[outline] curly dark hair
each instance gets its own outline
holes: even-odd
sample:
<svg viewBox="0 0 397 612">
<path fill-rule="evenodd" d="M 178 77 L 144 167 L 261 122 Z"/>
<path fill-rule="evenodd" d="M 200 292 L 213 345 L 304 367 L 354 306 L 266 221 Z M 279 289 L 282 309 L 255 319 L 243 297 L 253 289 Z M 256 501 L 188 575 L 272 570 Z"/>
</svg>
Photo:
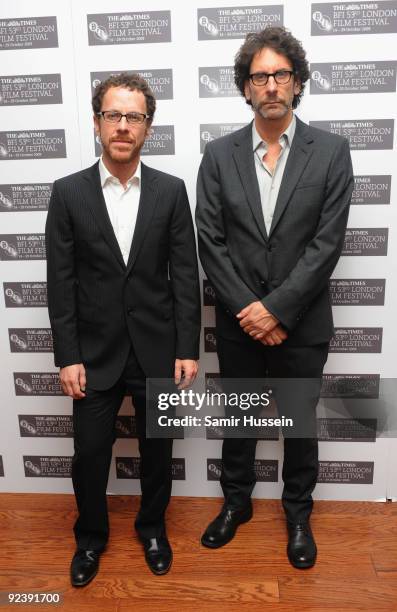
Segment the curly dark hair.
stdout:
<svg viewBox="0 0 397 612">
<path fill-rule="evenodd" d="M 259 52 L 264 48 L 271 48 L 276 52 L 285 56 L 291 63 L 294 74 L 301 86 L 301 91 L 293 97 L 292 108 L 296 109 L 302 97 L 306 81 L 310 78 L 309 66 L 306 58 L 306 54 L 300 42 L 284 27 L 273 27 L 271 26 L 259 32 L 247 34 L 246 38 L 235 57 L 234 72 L 234 80 L 236 85 L 240 92 L 244 96 L 244 86 L 249 77 L 251 64 L 255 54 Z M 247 104 L 251 105 L 251 101 L 246 99 Z"/>
<path fill-rule="evenodd" d="M 95 114 L 100 112 L 104 95 L 111 87 L 123 87 L 132 91 L 141 91 L 145 97 L 146 101 L 147 113 L 149 116 L 148 122 L 152 123 L 156 107 L 156 101 L 152 91 L 145 79 L 138 74 L 134 73 L 132 74 L 124 72 L 118 75 L 113 75 L 98 84 L 94 91 L 92 99 L 92 107 Z"/>
</svg>

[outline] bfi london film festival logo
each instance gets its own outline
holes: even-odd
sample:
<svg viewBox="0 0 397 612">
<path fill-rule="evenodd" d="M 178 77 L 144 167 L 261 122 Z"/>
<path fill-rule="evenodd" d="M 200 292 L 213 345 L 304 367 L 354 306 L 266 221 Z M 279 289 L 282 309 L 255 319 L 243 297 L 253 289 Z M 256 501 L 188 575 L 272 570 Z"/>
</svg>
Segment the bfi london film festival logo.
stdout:
<svg viewBox="0 0 397 612">
<path fill-rule="evenodd" d="M 204 330 L 204 348 L 205 352 L 210 352 L 215 353 L 216 351 L 217 346 L 216 337 L 216 331 L 215 327 L 205 327 Z"/>
<path fill-rule="evenodd" d="M 397 61 L 369 61 L 367 62 L 333 63 L 310 63 L 311 78 L 310 83 L 310 94 L 315 95 L 329 94 L 358 93 L 371 93 L 396 92 L 396 71 Z"/>
<path fill-rule="evenodd" d="M 53 352 L 53 346 L 52 333 L 50 328 L 9 328 L 8 331 L 9 335 L 10 349 L 11 353 L 17 353 L 21 352 L 26 353 L 49 353 Z"/>
<path fill-rule="evenodd" d="M 140 479 L 140 457 L 115 457 L 116 475 L 117 479 Z M 172 480 L 186 480 L 186 473 L 185 458 L 172 458 Z"/>
<path fill-rule="evenodd" d="M 199 67 L 199 97 L 202 98 L 227 97 L 234 97 L 241 95 L 234 82 L 234 70 L 232 66 L 215 66 L 213 67 Z"/>
<path fill-rule="evenodd" d="M 394 132 L 394 119 L 374 119 L 372 120 L 341 120 L 319 121 L 309 121 L 310 125 L 326 131 L 346 137 L 349 142 L 350 150 L 389 150 L 393 149 Z"/>
<path fill-rule="evenodd" d="M 220 124 L 200 124 L 200 152 L 203 153 L 207 143 L 217 139 L 221 137 L 232 133 L 244 127 L 247 124 L 237 123 L 224 123 Z"/>
<path fill-rule="evenodd" d="M 174 125 L 163 125 L 161 126 L 151 126 L 151 132 L 146 139 L 141 151 L 141 155 L 175 155 L 175 142 Z M 96 157 L 100 157 L 102 153 L 102 149 L 100 139 L 94 132 L 95 153 Z"/>
<path fill-rule="evenodd" d="M 72 456 L 25 456 L 24 454 L 23 459 L 25 477 L 33 477 L 50 478 L 54 477 L 59 478 L 70 478 L 71 476 Z"/>
<path fill-rule="evenodd" d="M 40 131 L 16 131 L 12 132 L 4 131 L 0 132 L 0 161 L 27 159 L 45 159 L 66 158 L 66 151 L 65 130 L 61 129 L 52 129 Z"/>
<path fill-rule="evenodd" d="M 311 36 L 337 35 L 372 34 L 393 33 L 397 32 L 397 1 L 388 1 L 360 3 L 315 3 L 311 5 Z"/>
<path fill-rule="evenodd" d="M 14 381 L 15 395 L 18 396 L 63 396 L 63 394 L 58 373 L 52 372 L 13 372 Z"/>
<path fill-rule="evenodd" d="M 21 437 L 34 437 L 41 438 L 45 437 L 64 438 L 73 438 L 73 419 L 72 415 L 29 415 L 18 415 L 19 428 Z"/>
<path fill-rule="evenodd" d="M 376 440 L 377 420 L 369 418 L 317 418 L 317 426 L 318 440 L 322 442 L 367 442 L 374 443 Z"/>
<path fill-rule="evenodd" d="M 137 44 L 150 43 L 171 42 L 171 13 L 168 9 L 167 11 L 147 11 L 139 13 L 119 13 L 87 14 L 88 42 L 90 46 L 101 45 Z"/>
<path fill-rule="evenodd" d="M 4 184 L 0 185 L 0 212 L 36 211 L 47 211 L 51 195 L 52 187 L 52 183 L 35 183 L 33 184 Z"/>
<path fill-rule="evenodd" d="M 278 460 L 265 459 L 267 460 L 259 459 L 255 459 L 254 464 L 254 469 L 257 482 L 278 482 Z M 207 481 L 219 481 L 220 479 L 222 467 L 222 460 L 217 458 L 207 458 Z"/>
<path fill-rule="evenodd" d="M 344 244 L 342 251 L 342 256 L 387 256 L 388 248 L 388 228 L 346 228 Z"/>
<path fill-rule="evenodd" d="M 137 438 L 137 433 L 136 420 L 135 415 L 118 415 L 116 419 L 115 426 L 115 432 L 117 438 Z"/>
<path fill-rule="evenodd" d="M 390 204 L 391 188 L 391 175 L 356 175 L 354 178 L 354 187 L 351 204 L 353 205 L 364 204 L 372 204 L 385 205 Z"/>
<path fill-rule="evenodd" d="M 112 76 L 117 76 L 123 72 L 130 74 L 138 74 L 146 80 L 157 100 L 169 100 L 173 99 L 173 72 L 171 68 L 169 69 L 164 69 L 128 70 L 91 72 L 90 76 L 92 93 L 93 94 L 96 87 L 103 81 Z"/>
<path fill-rule="evenodd" d="M 47 286 L 46 282 L 8 282 L 3 283 L 4 299 L 6 308 L 14 308 L 47 307 Z"/>
<path fill-rule="evenodd" d="M 328 374 L 323 374 L 322 381 L 321 398 L 365 399 L 379 399 L 380 374 L 340 374 L 336 373 Z"/>
<path fill-rule="evenodd" d="M 362 328 L 355 328 L 337 327 L 333 338 L 331 339 L 329 351 L 331 353 L 382 353 L 382 346 L 383 328 L 368 327 Z"/>
<path fill-rule="evenodd" d="M 373 484 L 374 470 L 374 461 L 319 461 L 319 472 L 318 483 L 361 484 Z"/>
<path fill-rule="evenodd" d="M 209 280 L 205 279 L 203 279 L 203 305 L 206 306 L 214 306 L 216 301 L 216 295 L 212 285 L 211 284 Z"/>
<path fill-rule="evenodd" d="M 245 38 L 247 33 L 260 31 L 269 26 L 283 26 L 283 5 L 269 5 L 271 6 L 227 7 L 197 9 L 198 31 L 198 40 L 209 40 L 241 38 Z"/>
<path fill-rule="evenodd" d="M 46 17 L 7 18 L 0 20 L 0 50 L 34 49 L 45 48 L 53 48 L 58 47 L 58 43 L 57 20 L 55 16 L 49 16 Z"/>
<path fill-rule="evenodd" d="M 2 234 L 0 237 L 0 261 L 26 260 L 42 260 L 46 258 L 45 241 L 45 234 Z"/>
<path fill-rule="evenodd" d="M 332 306 L 342 305 L 367 306 L 383 306 L 385 301 L 385 289 L 386 279 L 330 279 L 329 284 Z"/>
<path fill-rule="evenodd" d="M 54 74 L 16 75 L 8 76 L 0 76 L 0 107 L 4 106 L 62 104 L 62 93 L 61 76 L 58 72 Z"/>
</svg>

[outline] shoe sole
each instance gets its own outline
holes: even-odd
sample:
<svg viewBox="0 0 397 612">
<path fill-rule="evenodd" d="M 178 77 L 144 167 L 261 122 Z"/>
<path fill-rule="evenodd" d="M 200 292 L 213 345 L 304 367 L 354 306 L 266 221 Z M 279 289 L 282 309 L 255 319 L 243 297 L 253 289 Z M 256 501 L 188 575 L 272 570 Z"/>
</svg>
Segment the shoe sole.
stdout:
<svg viewBox="0 0 397 612">
<path fill-rule="evenodd" d="M 253 516 L 253 512 L 251 511 L 250 515 L 246 518 L 242 519 L 236 527 L 236 528 L 232 536 L 225 541 L 219 544 L 208 542 L 205 540 L 203 535 L 201 539 L 201 544 L 206 547 L 209 548 L 213 549 L 220 548 L 225 545 L 229 543 L 234 537 L 237 531 L 238 527 L 242 524 L 249 522 L 252 518 Z"/>
</svg>

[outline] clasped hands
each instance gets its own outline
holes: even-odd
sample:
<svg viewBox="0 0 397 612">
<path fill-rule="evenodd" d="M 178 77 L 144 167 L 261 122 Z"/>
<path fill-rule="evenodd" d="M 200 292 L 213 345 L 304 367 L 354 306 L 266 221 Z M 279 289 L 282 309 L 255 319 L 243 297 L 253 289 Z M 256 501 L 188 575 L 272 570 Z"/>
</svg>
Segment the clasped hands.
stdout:
<svg viewBox="0 0 397 612">
<path fill-rule="evenodd" d="M 287 334 L 276 317 L 271 314 L 260 301 L 255 301 L 244 308 L 236 315 L 244 332 L 248 334 L 255 340 L 259 340 L 262 344 L 272 346 L 279 345 L 287 338 Z"/>
</svg>

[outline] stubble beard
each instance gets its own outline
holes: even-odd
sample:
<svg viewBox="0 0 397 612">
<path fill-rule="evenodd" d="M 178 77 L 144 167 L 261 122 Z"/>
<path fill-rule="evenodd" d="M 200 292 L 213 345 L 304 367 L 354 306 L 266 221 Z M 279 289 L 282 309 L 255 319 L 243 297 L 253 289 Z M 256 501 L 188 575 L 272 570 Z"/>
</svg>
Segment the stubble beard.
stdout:
<svg viewBox="0 0 397 612">
<path fill-rule="evenodd" d="M 253 110 L 259 114 L 263 119 L 270 120 L 276 120 L 281 119 L 286 116 L 291 108 L 292 107 L 282 100 L 274 100 L 275 104 L 277 101 L 278 105 L 277 108 L 268 108 L 268 104 L 272 101 L 262 102 L 252 102 L 252 106 Z"/>
</svg>

